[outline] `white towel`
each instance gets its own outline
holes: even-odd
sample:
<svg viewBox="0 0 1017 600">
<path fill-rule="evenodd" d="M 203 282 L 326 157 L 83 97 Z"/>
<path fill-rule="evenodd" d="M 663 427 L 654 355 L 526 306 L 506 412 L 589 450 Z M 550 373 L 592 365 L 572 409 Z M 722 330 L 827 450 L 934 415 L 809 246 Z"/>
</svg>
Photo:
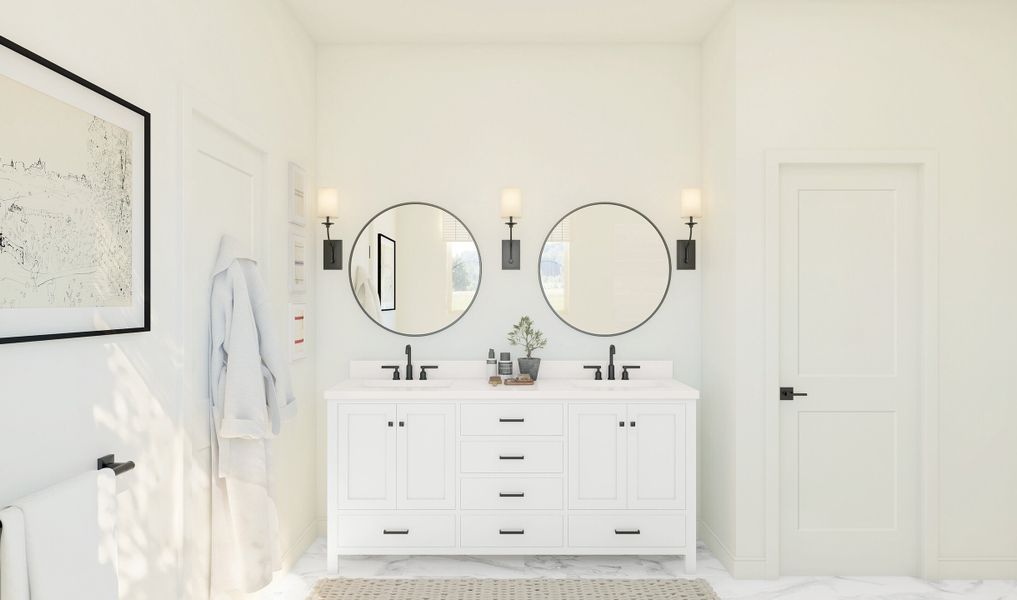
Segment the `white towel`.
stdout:
<svg viewBox="0 0 1017 600">
<path fill-rule="evenodd" d="M 24 516 L 19 508 L 13 506 L 0 510 L 0 600 L 30 600 L 28 581 L 28 572 L 24 525 Z"/>
<path fill-rule="evenodd" d="M 355 296 L 367 314 L 376 321 L 381 321 L 380 302 L 376 290 L 373 285 L 371 279 L 366 270 L 363 266 L 357 266 L 354 271 L 353 287 L 355 292 Z"/>
<path fill-rule="evenodd" d="M 2 511 L 0 517 L 4 519 L 2 537 L 7 538 L 0 553 L 0 579 L 0 600 L 64 600 L 72 598 L 95 600 L 116 600 L 118 596 L 116 536 L 115 528 L 117 509 L 115 476 L 111 470 L 104 469 L 84 474 L 21 499 Z M 23 523 L 18 522 L 18 512 L 23 518 Z M 27 583 L 22 574 L 27 570 Z M 13 576 L 8 584 L 8 572 Z M 24 543 L 19 548 L 19 537 Z"/>
</svg>

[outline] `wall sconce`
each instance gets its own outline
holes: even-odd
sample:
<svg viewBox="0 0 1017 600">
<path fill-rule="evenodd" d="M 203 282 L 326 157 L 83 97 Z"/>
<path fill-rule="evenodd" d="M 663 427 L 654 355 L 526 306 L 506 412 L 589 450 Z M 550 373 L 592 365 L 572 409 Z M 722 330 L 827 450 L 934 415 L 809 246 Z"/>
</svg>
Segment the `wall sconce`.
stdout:
<svg viewBox="0 0 1017 600">
<path fill-rule="evenodd" d="M 515 220 L 521 218 L 522 192 L 517 188 L 507 188 L 502 190 L 501 201 L 501 218 L 508 218 L 509 240 L 502 240 L 502 270 L 520 270 L 520 240 L 513 240 L 513 229 L 516 224 Z"/>
<path fill-rule="evenodd" d="M 317 198 L 317 213 L 319 217 L 325 217 L 323 224 L 326 229 L 326 240 L 323 240 L 323 257 L 322 262 L 324 270 L 342 270 L 342 240 L 330 240 L 330 229 L 335 223 L 331 221 L 331 217 L 337 217 L 339 210 L 339 196 L 337 188 L 319 188 Z"/>
<path fill-rule="evenodd" d="M 702 217 L 702 204 L 701 189 L 682 189 L 680 212 L 682 218 L 688 218 L 689 240 L 677 240 L 676 264 L 676 270 L 696 270 L 696 242 L 692 239 L 693 233 L 693 227 L 698 223 L 693 219 Z"/>
</svg>

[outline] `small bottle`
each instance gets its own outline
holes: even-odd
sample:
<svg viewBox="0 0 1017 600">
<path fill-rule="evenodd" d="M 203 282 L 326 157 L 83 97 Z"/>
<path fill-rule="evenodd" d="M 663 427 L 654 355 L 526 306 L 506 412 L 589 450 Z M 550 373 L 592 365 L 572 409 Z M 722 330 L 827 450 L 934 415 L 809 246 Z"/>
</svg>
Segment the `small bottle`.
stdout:
<svg viewBox="0 0 1017 600">
<path fill-rule="evenodd" d="M 498 375 L 497 361 L 495 357 L 495 352 L 493 349 L 489 349 L 488 355 L 486 363 L 486 372 L 488 378 Z"/>
<path fill-rule="evenodd" d="M 510 354 L 509 352 L 501 352 L 498 364 L 498 374 L 504 377 L 513 375 L 513 365 Z"/>
</svg>

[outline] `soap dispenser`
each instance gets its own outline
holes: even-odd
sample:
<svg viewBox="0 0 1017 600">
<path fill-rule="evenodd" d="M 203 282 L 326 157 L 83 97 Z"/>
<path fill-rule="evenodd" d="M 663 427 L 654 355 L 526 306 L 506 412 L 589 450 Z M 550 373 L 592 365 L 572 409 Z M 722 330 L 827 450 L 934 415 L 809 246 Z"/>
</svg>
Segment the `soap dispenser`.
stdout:
<svg viewBox="0 0 1017 600">
<path fill-rule="evenodd" d="M 497 362 L 495 356 L 495 352 L 493 349 L 489 349 L 486 364 L 486 370 L 487 376 L 490 380 L 490 378 L 498 375 L 498 369 Z"/>
</svg>

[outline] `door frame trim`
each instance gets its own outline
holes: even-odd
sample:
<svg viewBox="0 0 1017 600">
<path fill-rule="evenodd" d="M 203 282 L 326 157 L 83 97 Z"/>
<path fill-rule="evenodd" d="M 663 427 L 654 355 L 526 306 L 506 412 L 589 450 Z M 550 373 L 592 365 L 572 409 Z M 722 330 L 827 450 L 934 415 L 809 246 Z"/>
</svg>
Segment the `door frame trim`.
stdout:
<svg viewBox="0 0 1017 600">
<path fill-rule="evenodd" d="M 939 527 L 939 458 L 938 454 L 939 396 L 938 364 L 939 356 L 938 282 L 939 268 L 939 204 L 938 189 L 939 169 L 937 152 L 929 150 L 840 150 L 795 149 L 767 151 L 765 157 L 764 274 L 765 472 L 765 568 L 767 577 L 780 576 L 780 406 L 774 395 L 779 387 L 780 307 L 780 179 L 782 167 L 797 165 L 894 165 L 918 167 L 921 216 L 921 342 L 919 420 L 920 451 L 919 456 L 919 567 L 921 577 L 936 578 L 938 569 Z"/>
</svg>

